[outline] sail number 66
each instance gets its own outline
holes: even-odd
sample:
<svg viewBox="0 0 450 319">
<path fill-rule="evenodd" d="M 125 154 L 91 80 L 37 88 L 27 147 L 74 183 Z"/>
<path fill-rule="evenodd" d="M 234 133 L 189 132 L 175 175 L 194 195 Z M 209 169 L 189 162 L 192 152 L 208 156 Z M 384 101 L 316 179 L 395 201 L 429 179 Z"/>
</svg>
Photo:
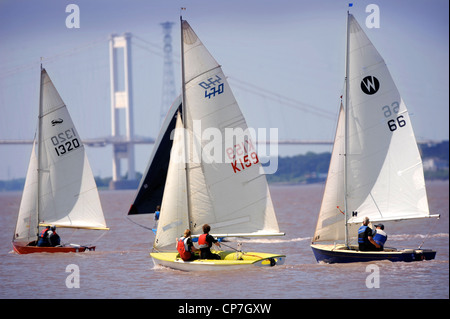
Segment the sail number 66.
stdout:
<svg viewBox="0 0 450 319">
<path fill-rule="evenodd" d="M 399 127 L 403 127 L 406 125 L 406 121 L 404 119 L 403 115 L 399 115 L 396 119 L 392 119 L 388 121 L 387 122 L 388 126 L 391 132 L 395 131 Z M 390 106 L 386 105 L 382 107 L 382 109 L 386 118 L 391 116 L 394 112 L 396 115 L 399 111 L 399 106 L 400 106 L 398 102 L 393 102 Z"/>
</svg>

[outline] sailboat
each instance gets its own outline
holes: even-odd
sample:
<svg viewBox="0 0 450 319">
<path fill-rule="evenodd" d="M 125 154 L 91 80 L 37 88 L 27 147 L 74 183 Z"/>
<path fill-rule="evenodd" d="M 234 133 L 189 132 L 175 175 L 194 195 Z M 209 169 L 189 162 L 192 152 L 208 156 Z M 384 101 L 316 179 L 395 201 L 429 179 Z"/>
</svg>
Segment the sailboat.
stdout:
<svg viewBox="0 0 450 319">
<path fill-rule="evenodd" d="M 212 251 L 220 255 L 221 260 L 197 259 L 190 261 L 183 261 L 176 250 L 176 239 L 181 237 L 186 229 L 190 230 L 194 238 L 202 234 L 202 226 L 208 223 L 211 227 L 211 235 L 218 238 L 235 237 L 281 236 L 271 198 L 267 181 L 243 116 L 235 99 L 221 67 L 206 48 L 188 23 L 180 17 L 181 27 L 182 83 L 182 94 L 170 109 L 159 134 L 145 174 L 142 179 L 135 199 L 128 214 L 152 213 L 156 205 L 162 205 L 151 256 L 155 264 L 186 271 L 205 270 L 238 269 L 253 266 L 271 266 L 284 264 L 286 255 L 255 252 L 245 252 L 239 249 L 227 251 Z"/>
<path fill-rule="evenodd" d="M 435 259 L 436 251 L 428 249 L 398 249 L 386 247 L 381 251 L 358 251 L 358 243 L 354 244 L 358 228 L 366 216 L 373 222 L 401 221 L 412 219 L 419 219 L 440 216 L 430 214 L 428 204 L 422 162 L 408 112 L 384 61 L 352 14 L 347 13 L 347 35 L 345 93 L 344 106 L 341 98 L 341 105 L 326 185 L 311 248 L 318 262 L 337 263 L 381 260 L 400 261 L 410 261 Z"/>
<path fill-rule="evenodd" d="M 34 140 L 16 226 L 12 242 L 14 251 L 19 254 L 38 253 L 83 252 L 87 250 L 96 250 L 94 245 L 65 244 L 54 247 L 39 247 L 37 244 L 40 228 L 52 225 L 58 228 L 71 228 L 108 230 L 103 213 L 97 188 L 86 154 L 84 146 L 70 116 L 66 106 L 52 82 L 47 72 L 41 67 L 39 113 L 39 120 L 37 134 Z"/>
</svg>

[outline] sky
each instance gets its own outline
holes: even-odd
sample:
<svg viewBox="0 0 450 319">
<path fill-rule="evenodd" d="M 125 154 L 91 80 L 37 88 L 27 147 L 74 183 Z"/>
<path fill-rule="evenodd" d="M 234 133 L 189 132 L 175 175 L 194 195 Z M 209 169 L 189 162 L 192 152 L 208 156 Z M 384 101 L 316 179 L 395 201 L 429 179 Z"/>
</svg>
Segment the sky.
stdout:
<svg viewBox="0 0 450 319">
<path fill-rule="evenodd" d="M 168 21 L 175 23 L 172 31 L 176 93 L 180 93 L 180 7 L 186 7 L 182 14 L 215 58 L 220 63 L 249 126 L 257 128 L 278 128 L 278 139 L 333 140 L 344 81 L 347 1 L 331 0 L 230 0 L 226 1 L 182 0 L 0 0 L 0 140 L 17 139 L 32 140 L 36 131 L 39 95 L 39 72 L 41 60 L 67 107 L 81 137 L 86 139 L 109 136 L 111 132 L 110 82 L 109 69 L 109 38 L 111 34 L 132 33 L 132 74 L 135 135 L 155 138 L 158 134 L 162 100 L 163 64 L 163 33 L 160 23 Z M 410 114 L 417 140 L 449 140 L 449 2 L 445 0 L 368 0 L 354 2 L 350 10 L 385 60 Z M 32 145 L 0 145 L 0 180 L 25 177 Z M 87 147 L 87 152 L 94 176 L 112 176 L 112 146 L 100 148 Z M 331 151 L 331 146 L 297 146 L 279 146 L 279 156 L 290 156 L 311 151 Z M 136 171 L 144 172 L 153 145 L 137 145 L 136 150 Z M 67 28 L 66 19 L 70 13 L 65 10 L 70 3 L 79 6 L 80 28 Z M 365 10 L 371 3 L 379 7 L 380 28 L 367 28 L 365 22 L 370 13 Z"/>
</svg>

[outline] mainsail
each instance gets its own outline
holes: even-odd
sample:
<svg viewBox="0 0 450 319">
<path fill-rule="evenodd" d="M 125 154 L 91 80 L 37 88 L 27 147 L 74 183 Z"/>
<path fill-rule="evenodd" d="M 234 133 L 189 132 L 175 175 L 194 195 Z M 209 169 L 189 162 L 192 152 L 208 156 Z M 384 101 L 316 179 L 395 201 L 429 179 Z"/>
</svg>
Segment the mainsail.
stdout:
<svg viewBox="0 0 450 319">
<path fill-rule="evenodd" d="M 430 217 L 425 185 L 422 162 L 408 112 L 384 61 L 353 16 L 348 13 L 346 94 L 345 117 L 340 113 L 329 173 L 315 234 L 314 241 L 320 241 L 344 239 L 345 215 L 348 219 L 347 223 L 360 223 L 366 215 L 372 221 L 383 221 Z"/>
<path fill-rule="evenodd" d="M 184 99 L 186 114 L 185 126 L 190 138 L 188 168 L 190 215 L 191 229 L 194 234 L 202 233 L 201 226 L 206 223 L 210 224 L 214 234 L 228 235 L 233 234 L 280 234 L 267 182 L 257 155 L 255 146 L 248 132 L 246 123 L 224 74 L 220 66 L 211 55 L 187 22 L 183 20 L 182 27 L 184 67 L 184 84 L 185 92 Z M 213 133 L 213 138 L 204 140 L 207 135 Z M 214 152 L 221 152 L 221 157 Z"/>
</svg>

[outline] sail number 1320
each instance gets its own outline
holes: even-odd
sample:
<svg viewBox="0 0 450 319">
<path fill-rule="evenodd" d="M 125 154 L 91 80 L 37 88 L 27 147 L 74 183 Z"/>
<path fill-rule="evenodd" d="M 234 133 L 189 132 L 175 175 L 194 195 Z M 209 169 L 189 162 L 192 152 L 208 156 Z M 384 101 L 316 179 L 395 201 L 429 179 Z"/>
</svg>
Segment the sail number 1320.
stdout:
<svg viewBox="0 0 450 319">
<path fill-rule="evenodd" d="M 52 144 L 53 144 L 56 154 L 59 156 L 63 155 L 81 146 L 81 144 L 76 135 L 74 128 L 71 128 L 51 137 Z"/>
</svg>

